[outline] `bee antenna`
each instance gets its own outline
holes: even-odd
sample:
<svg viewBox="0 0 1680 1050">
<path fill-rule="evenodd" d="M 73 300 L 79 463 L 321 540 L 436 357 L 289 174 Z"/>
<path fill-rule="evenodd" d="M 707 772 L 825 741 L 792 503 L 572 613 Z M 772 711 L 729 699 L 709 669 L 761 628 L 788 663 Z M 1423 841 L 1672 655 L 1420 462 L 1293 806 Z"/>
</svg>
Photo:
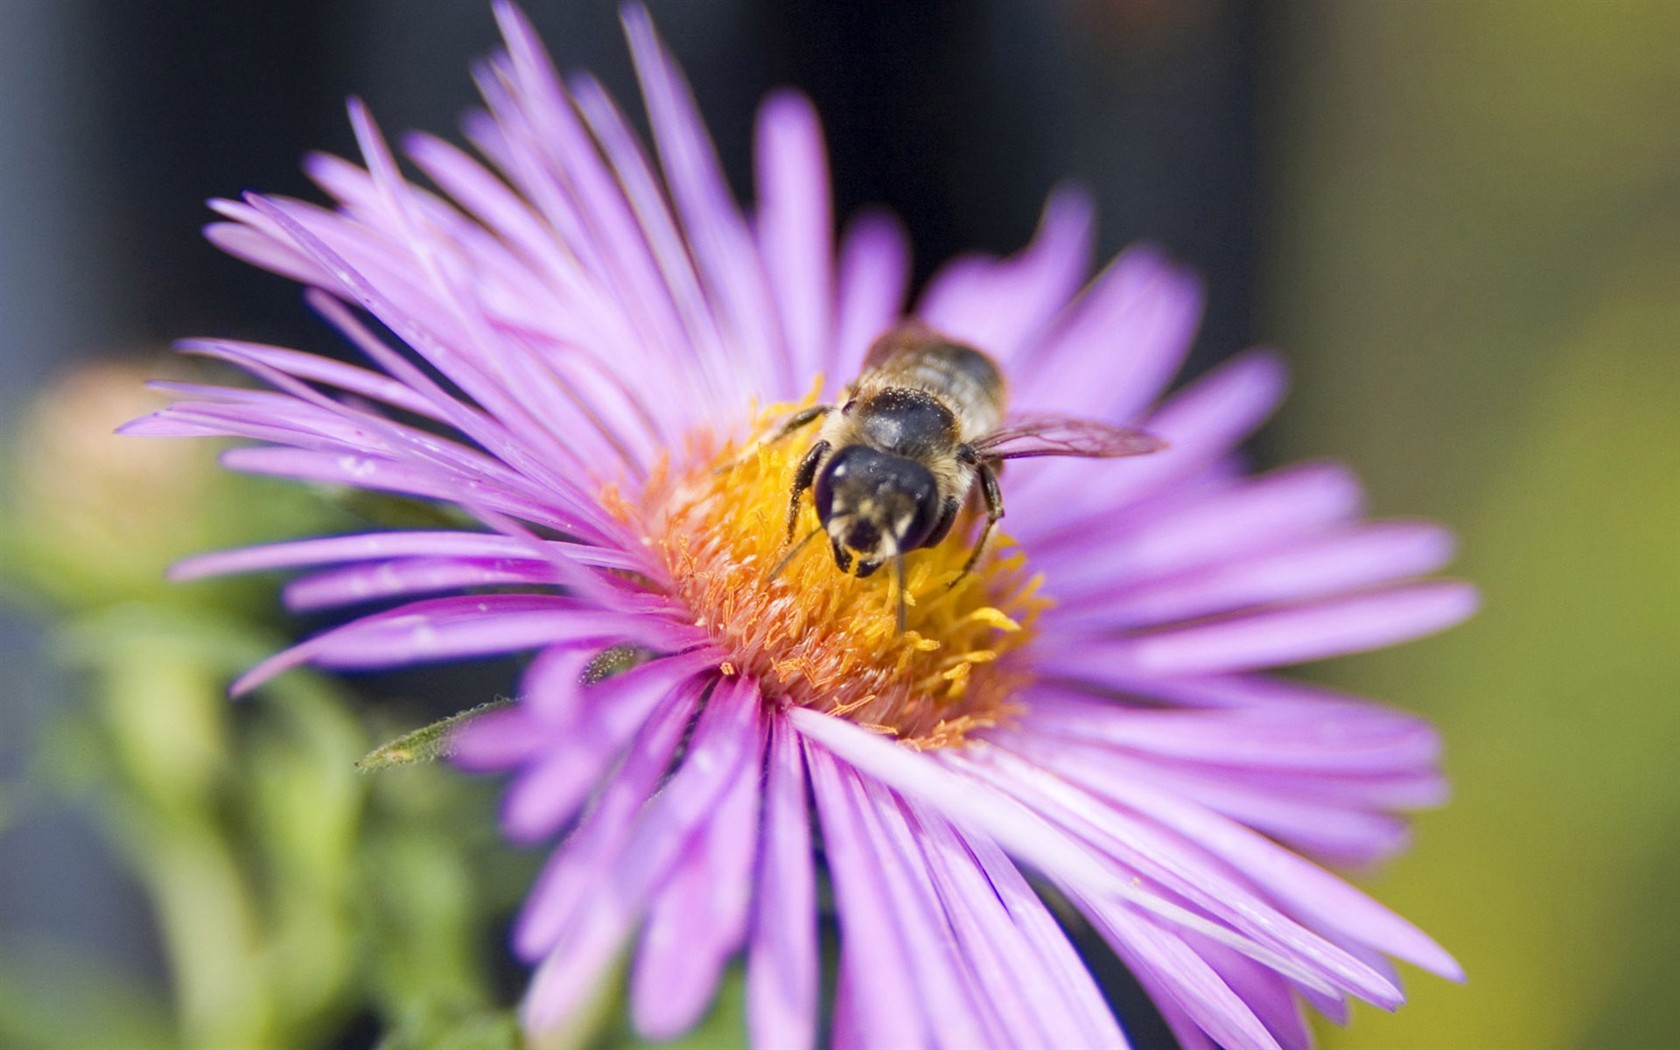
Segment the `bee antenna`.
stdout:
<svg viewBox="0 0 1680 1050">
<path fill-rule="evenodd" d="M 781 557 L 768 574 L 767 580 L 774 580 L 782 573 L 791 562 L 813 539 L 824 531 L 823 527 L 819 525 L 794 545 Z"/>
</svg>

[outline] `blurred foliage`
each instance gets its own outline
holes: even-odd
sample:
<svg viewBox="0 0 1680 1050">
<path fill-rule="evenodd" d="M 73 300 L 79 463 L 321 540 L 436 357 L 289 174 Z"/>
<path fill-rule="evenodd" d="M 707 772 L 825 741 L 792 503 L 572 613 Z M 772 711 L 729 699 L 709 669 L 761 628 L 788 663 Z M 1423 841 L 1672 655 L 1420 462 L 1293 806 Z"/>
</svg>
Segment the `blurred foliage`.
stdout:
<svg viewBox="0 0 1680 1050">
<path fill-rule="evenodd" d="M 1286 27 L 1270 136 L 1279 208 L 1266 331 L 1296 355 L 1301 381 L 1280 424 L 1286 453 L 1346 456 L 1364 473 L 1379 513 L 1428 513 L 1458 528 L 1464 550 L 1458 570 L 1484 587 L 1485 609 L 1473 623 L 1435 641 L 1338 663 L 1325 672 L 1336 683 L 1427 711 L 1442 725 L 1457 798 L 1419 823 L 1417 851 L 1375 881 L 1375 892 L 1441 939 L 1469 971 L 1464 988 L 1413 974 L 1409 1003 L 1393 1019 L 1358 1010 L 1348 1032 L 1324 1027 L 1333 1046 L 1671 1046 L 1680 1011 L 1669 987 L 1680 956 L 1673 916 L 1680 907 L 1680 790 L 1672 774 L 1680 735 L 1680 227 L 1679 6 L 1671 4 L 1318 4 L 1300 8 Z"/>
<path fill-rule="evenodd" d="M 142 978 L 51 944 L 0 945 L 0 1043 L 46 1050 L 104 1047 L 258 1048 L 325 1045 L 371 1017 L 393 1048 L 513 1046 L 517 1030 L 491 985 L 497 920 L 513 908 L 530 863 L 500 846 L 492 822 L 491 784 L 468 782 L 444 769 L 414 766 L 365 776 L 354 767 L 372 736 L 343 688 L 308 673 L 287 673 L 242 705 L 225 696 L 229 679 L 288 642 L 268 621 L 278 607 L 271 579 L 241 579 L 175 586 L 164 581 L 166 565 L 186 553 L 356 526 L 343 508 L 304 487 L 231 475 L 216 469 L 210 443 L 115 437 L 112 427 L 156 406 L 140 385 L 149 367 L 111 364 L 78 372 L 45 395 L 4 461 L 7 503 L 0 511 L 0 587 L 52 623 L 58 653 L 82 685 L 82 703 L 48 727 L 24 790 L 72 801 L 92 819 L 136 877 L 149 901 L 169 976 L 166 1001 Z"/>
</svg>

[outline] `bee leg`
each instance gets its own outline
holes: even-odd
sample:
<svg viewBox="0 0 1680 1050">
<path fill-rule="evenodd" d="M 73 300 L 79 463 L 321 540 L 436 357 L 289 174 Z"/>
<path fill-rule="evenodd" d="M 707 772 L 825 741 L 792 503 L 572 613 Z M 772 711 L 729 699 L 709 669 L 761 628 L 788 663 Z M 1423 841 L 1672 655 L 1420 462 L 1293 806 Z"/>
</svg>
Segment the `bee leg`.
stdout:
<svg viewBox="0 0 1680 1050">
<path fill-rule="evenodd" d="M 810 406 L 795 413 L 786 420 L 776 433 L 766 439 L 767 443 L 772 443 L 782 440 L 832 410 L 833 406 L 824 404 Z"/>
<path fill-rule="evenodd" d="M 725 474 L 739 466 L 758 448 L 780 442 L 830 411 L 835 406 L 822 404 L 807 407 L 793 414 L 772 434 L 748 446 L 726 464 L 715 469 L 714 475 Z"/>
<path fill-rule="evenodd" d="M 1004 515 L 1004 507 L 1001 490 L 995 470 L 989 462 L 982 461 L 976 470 L 987 512 L 987 519 L 979 538 L 961 572 L 951 583 L 953 587 L 971 572 L 984 552 L 989 536 L 996 524 Z"/>
<path fill-rule="evenodd" d="M 827 441 L 818 441 L 807 453 L 798 466 L 790 492 L 786 534 L 786 542 L 791 542 L 796 528 L 798 515 L 803 494 L 812 485 L 821 462 L 831 447 Z"/>
<path fill-rule="evenodd" d="M 803 550 L 809 545 L 811 541 L 824 532 L 823 528 L 819 525 L 796 544 L 789 548 L 772 568 L 766 578 L 768 580 L 775 580 L 782 572 L 794 559 Z"/>
</svg>

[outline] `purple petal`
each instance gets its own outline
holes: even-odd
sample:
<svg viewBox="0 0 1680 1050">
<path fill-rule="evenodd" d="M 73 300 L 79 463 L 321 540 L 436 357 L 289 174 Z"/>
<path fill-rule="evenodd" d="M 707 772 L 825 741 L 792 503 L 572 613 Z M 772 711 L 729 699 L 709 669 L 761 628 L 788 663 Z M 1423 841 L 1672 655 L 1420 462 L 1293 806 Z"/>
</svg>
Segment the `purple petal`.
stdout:
<svg viewBox="0 0 1680 1050">
<path fill-rule="evenodd" d="M 921 988 L 928 1025 L 950 1046 L 996 1046 L 1015 1041 L 999 1012 L 994 990 L 984 987 L 973 965 L 974 958 L 960 947 L 949 910 L 937 893 L 916 835 L 909 824 L 906 804 L 887 787 L 858 776 L 853 782 L 851 799 L 868 844 L 861 854 L 876 865 L 914 970 L 909 976 Z"/>
<path fill-rule="evenodd" d="M 1084 639 L 1045 649 L 1039 659 L 1072 667 L 1085 662 L 1106 673 L 1145 676 L 1213 675 L 1300 663 L 1389 646 L 1441 631 L 1470 617 L 1478 603 L 1475 589 L 1465 584 L 1448 580 L 1399 587 L 1371 594 L 1235 616 L 1215 622 L 1114 639 Z"/>
<path fill-rule="evenodd" d="M 482 595 L 426 600 L 372 615 L 314 637 L 268 658 L 235 681 L 229 691 L 240 696 L 278 674 L 303 664 L 350 669 L 369 669 L 495 655 L 587 638 L 605 641 L 623 635 L 628 629 L 589 606 L 570 599 L 533 595 Z"/>
<path fill-rule="evenodd" d="M 356 561 L 376 561 L 401 558 L 511 558 L 525 553 L 527 549 L 519 540 L 493 533 L 425 531 L 361 533 L 235 549 L 191 557 L 176 564 L 169 573 L 172 580 L 190 580 L 210 576 Z"/>
<path fill-rule="evenodd" d="M 1352 520 L 1361 511 L 1361 491 L 1355 476 L 1340 464 L 1302 464 L 1228 486 L 1221 486 L 1147 514 L 1142 506 L 1104 531 L 1056 531 L 1032 544 L 1035 560 L 1051 575 L 1059 602 L 1074 602 L 1131 583 L 1153 580 L 1246 556 L 1318 535 L 1330 527 Z"/>
<path fill-rule="evenodd" d="M 1161 393 L 1186 356 L 1202 310 L 1201 284 L 1192 274 L 1172 266 L 1150 248 L 1132 248 L 1118 258 L 1064 312 L 1041 345 L 1025 356 L 1015 373 L 1019 386 L 1015 399 L 1022 407 L 1060 410 L 1106 420 L 1130 420 Z"/>
<path fill-rule="evenodd" d="M 1057 982 L 1069 1008 L 1067 1016 L 1055 1018 L 1052 1022 L 1074 1025 L 1082 1034 L 1062 1045 L 1094 1046 L 1126 1046 L 1125 1038 L 1096 983 L 1053 916 L 1014 864 L 994 843 L 958 831 L 958 835 L 1010 913 L 1041 962 L 1046 976 Z"/>
<path fill-rule="evenodd" d="M 760 108 L 756 137 L 758 204 L 757 233 L 771 292 L 777 305 L 788 353 L 789 373 L 783 377 L 783 396 L 793 396 L 823 367 L 831 325 L 833 231 L 827 163 L 818 116 L 807 99 L 793 92 L 781 92 L 768 97 Z"/>
<path fill-rule="evenodd" d="M 1256 556 L 1231 561 L 1119 591 L 1072 608 L 1058 591 L 1057 626 L 1059 630 L 1076 621 L 1118 627 L 1135 627 L 1184 621 L 1259 605 L 1315 599 L 1414 577 L 1439 569 L 1452 559 L 1454 544 L 1451 534 L 1436 525 L 1421 523 L 1384 523 L 1355 528 Z"/>
<path fill-rule="evenodd" d="M 441 421 L 445 419 L 434 404 L 403 383 L 381 374 L 296 350 L 250 343 L 222 340 L 187 340 L 177 344 L 181 350 L 236 361 L 242 359 L 257 361 L 285 374 L 335 387 L 425 417 Z"/>
<path fill-rule="evenodd" d="M 1282 978 L 1222 946 L 1192 936 L 1185 938 L 1232 990 L 1252 1011 L 1285 1050 L 1312 1050 L 1313 1039 L 1292 986 Z"/>
<path fill-rule="evenodd" d="M 950 766 L 953 757 L 946 753 L 916 753 L 841 719 L 802 708 L 792 708 L 787 715 L 808 743 L 821 746 L 859 771 L 886 784 L 909 799 L 923 801 L 960 826 L 987 837 L 1012 854 L 1055 879 L 1061 885 L 1089 900 L 1125 903 L 1216 939 L 1296 979 L 1328 989 L 1319 978 L 1296 962 L 1131 883 L 1086 846 L 1047 823 L 1012 797 L 970 777 L 957 775 Z"/>
<path fill-rule="evenodd" d="M 1100 851 L 1106 857 L 1225 926 L 1317 975 L 1370 1001 L 1392 1005 L 1399 1001 L 1397 990 L 1366 963 L 1290 919 L 1199 848 L 1131 816 L 1049 772 L 1000 749 L 974 749 L 955 761 Z"/>
<path fill-rule="evenodd" d="M 747 1025 L 751 1046 L 809 1050 L 816 1042 L 819 970 L 814 873 L 812 867 L 809 821 L 804 786 L 804 763 L 795 732 L 778 719 L 771 724 L 764 803 L 763 832 L 759 849 L 756 893 L 746 972 Z"/>
<path fill-rule="evenodd" d="M 542 724 L 539 729 L 550 742 L 541 755 L 509 786 L 502 808 L 502 825 L 509 837 L 518 842 L 533 842 L 555 832 L 575 817 L 597 784 L 606 776 L 624 752 L 635 732 L 651 718 L 658 703 L 695 674 L 692 666 L 676 661 L 656 661 L 596 685 L 582 687 L 571 717 L 563 722 Z M 534 698 L 548 692 L 540 679 L 569 676 L 574 687 L 586 653 L 565 653 L 569 659 L 547 663 L 526 676 L 526 687 Z M 465 764 L 482 766 L 483 745 L 458 741 L 455 748 Z M 524 703 L 536 707 L 534 699 Z"/>
<path fill-rule="evenodd" d="M 771 368 L 776 353 L 763 318 L 774 316 L 775 308 L 756 247 L 733 200 L 687 85 L 642 8 L 628 5 L 621 12 L 658 150 L 671 195 L 683 220 L 690 246 L 734 351 L 730 364 L 754 380 L 751 390 L 775 391 Z"/>
<path fill-rule="evenodd" d="M 288 583 L 281 593 L 284 605 L 294 611 L 316 610 L 417 594 L 495 585 L 542 586 L 560 582 L 549 563 L 531 560 L 503 560 L 495 562 L 479 562 L 450 559 L 402 559 L 311 574 Z"/>
<path fill-rule="evenodd" d="M 670 733 L 681 730 L 698 698 L 687 679 L 672 692 L 675 702 L 652 717 L 582 826 L 557 855 L 531 895 L 517 932 L 516 945 L 523 954 L 543 954 L 559 949 L 577 927 L 598 921 L 631 922 L 646 899 L 663 881 L 696 828 L 702 824 L 750 754 L 756 756 L 760 731 L 756 718 L 759 699 L 755 683 L 733 678 L 716 685 L 696 725 L 677 771 L 653 798 L 677 742 Z M 667 711 L 680 715 L 673 728 Z M 598 892 L 602 886 L 614 887 L 605 897 Z"/>
<path fill-rule="evenodd" d="M 740 775 L 758 776 L 757 767 L 747 759 L 758 756 L 763 734 L 756 718 L 759 700 L 755 683 L 737 678 L 718 685 L 700 717 L 679 769 L 656 798 L 648 801 L 675 748 L 692 700 L 679 705 L 680 720 L 659 719 L 639 740 L 585 822 L 552 861 L 528 900 L 515 935 L 520 952 L 547 956 L 525 1003 L 526 1024 L 539 1032 L 566 1018 L 580 1005 L 578 995 L 591 985 L 586 967 L 598 962 L 598 945 L 623 942 L 654 891 L 669 878 L 682 852 L 711 815 L 715 804 Z"/>
<path fill-rule="evenodd" d="M 1273 411 L 1285 388 L 1285 374 L 1281 360 L 1265 351 L 1250 351 L 1226 363 L 1177 394 L 1143 423 L 1145 429 L 1169 442 L 1169 449 L 1152 455 L 1105 462 L 1039 460 L 1011 484 L 1044 499 L 1043 493 L 1056 493 L 1059 510 L 1053 519 L 1027 521 L 1016 533 L 1023 543 L 1036 551 L 1039 537 L 1047 533 L 1107 534 L 1119 513 L 1146 497 L 1200 473 L 1226 455 Z M 1092 484 L 1092 470 L 1102 470 L 1102 484 Z"/>
<path fill-rule="evenodd" d="M 848 381 L 860 371 L 868 346 L 901 317 L 909 280 L 910 248 L 904 228 L 894 216 L 883 211 L 865 211 L 852 218 L 842 243 L 839 265 L 835 331 L 832 351 L 821 361 L 831 387 Z"/>
<path fill-rule="evenodd" d="M 552 856 L 529 893 L 515 927 L 514 948 L 524 959 L 550 956 L 577 926 L 591 904 L 600 904 L 600 888 L 612 886 L 608 878 L 633 830 L 635 818 L 666 772 L 683 732 L 703 694 L 703 687 L 685 680 L 660 698 L 654 714 L 641 726 L 614 775 L 606 782 L 582 824 Z"/>
<path fill-rule="evenodd" d="M 1075 742 L 1112 745 L 1178 762 L 1205 762 L 1228 768 L 1249 766 L 1277 770 L 1360 773 L 1405 772 L 1432 764 L 1439 758 L 1440 739 L 1428 722 L 1355 702 L 1305 704 L 1215 711 L 1171 711 L 1123 710 L 1109 701 L 1052 687 L 1035 690 L 1026 723 L 1035 730 L 1054 733 Z"/>
<path fill-rule="evenodd" d="M 745 941 L 754 886 L 752 870 L 757 836 L 762 765 L 750 749 L 724 794 L 700 828 L 669 882 L 655 894 L 636 957 L 630 992 L 631 1013 L 639 1033 L 651 1040 L 674 1039 L 698 1022 L 711 1001 L 728 959 Z M 781 893 L 781 887 L 774 885 L 768 892 Z"/>
<path fill-rule="evenodd" d="M 575 76 L 571 83 L 580 112 L 610 163 L 616 179 L 634 213 L 664 284 L 668 287 L 681 318 L 686 340 L 672 345 L 663 356 L 669 360 L 667 365 L 693 375 L 687 384 L 707 392 L 704 400 L 715 406 L 732 404 L 727 366 L 728 344 L 694 266 L 693 260 L 666 202 L 666 192 L 654 175 L 629 126 L 603 88 L 589 76 Z"/>
<path fill-rule="evenodd" d="M 852 797 L 855 774 L 845 769 L 823 748 L 806 745 L 806 761 L 823 830 L 843 940 L 840 963 L 843 985 L 850 990 L 853 1009 L 847 1011 L 861 1046 L 914 1047 L 936 1043 L 937 1034 L 931 1031 L 922 995 L 910 979 L 913 959 L 887 897 L 890 891 L 873 858 L 872 848 Z"/>
<path fill-rule="evenodd" d="M 976 257 L 954 261 L 935 275 L 915 312 L 927 323 L 954 338 L 983 349 L 1008 365 L 1048 321 L 1067 304 L 1087 268 L 1094 222 L 1092 204 L 1086 192 L 1064 186 L 1050 197 L 1033 242 L 1020 255 L 1000 262 Z"/>
<path fill-rule="evenodd" d="M 1028 736 L 1015 736 L 1007 744 L 1099 794 L 1183 836 L 1227 862 L 1231 870 L 1252 881 L 1314 928 L 1350 937 L 1447 977 L 1462 976 L 1457 966 L 1440 947 L 1410 924 L 1346 883 L 1289 850 L 1223 816 L 1201 807 L 1156 767 L 1136 775 L 1113 755 L 1083 761 L 1079 752 L 1065 741 L 1038 745 Z"/>
<path fill-rule="evenodd" d="M 1247 1005 L 1178 933 L 1161 928 L 1148 918 L 1134 915 L 1122 908 L 1099 908 L 1086 911 L 1098 930 L 1155 998 L 1173 1004 L 1217 1044 L 1227 1047 L 1279 1048 L 1276 1040 Z"/>
<path fill-rule="evenodd" d="M 985 993 L 1002 1019 L 1011 1045 L 1122 1047 L 1126 1043 L 1097 986 L 1054 920 L 1015 868 L 992 844 L 968 839 L 924 807 L 913 806 L 922 851 L 962 952 L 970 959 Z"/>
</svg>

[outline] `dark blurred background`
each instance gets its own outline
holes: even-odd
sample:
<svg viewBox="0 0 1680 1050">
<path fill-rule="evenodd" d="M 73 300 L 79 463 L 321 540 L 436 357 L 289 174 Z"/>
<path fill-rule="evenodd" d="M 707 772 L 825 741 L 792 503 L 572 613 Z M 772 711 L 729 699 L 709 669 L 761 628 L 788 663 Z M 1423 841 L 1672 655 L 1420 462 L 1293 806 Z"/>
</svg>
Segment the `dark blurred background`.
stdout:
<svg viewBox="0 0 1680 1050">
<path fill-rule="evenodd" d="M 1399 1019 L 1357 1018 L 1346 1045 L 1655 1045 L 1678 1017 L 1661 977 L 1680 961 L 1671 859 L 1680 853 L 1680 657 L 1680 425 L 1680 5 L 1026 0 L 911 2 L 664 0 L 649 7 L 685 66 L 738 191 L 748 189 L 751 116 L 767 89 L 793 83 L 814 97 L 828 133 L 839 215 L 882 202 L 906 219 L 920 277 L 959 250 L 1011 251 L 1029 236 L 1046 193 L 1064 177 L 1085 181 L 1099 201 L 1101 257 L 1144 237 L 1203 272 L 1210 302 L 1193 369 L 1259 340 L 1281 342 L 1298 369 L 1297 393 L 1257 451 L 1263 464 L 1310 454 L 1350 459 L 1369 480 L 1377 513 L 1437 516 L 1466 537 L 1462 571 L 1486 586 L 1488 612 L 1444 640 L 1315 670 L 1319 676 L 1440 718 L 1460 799 L 1421 821 L 1418 848 L 1374 886 L 1458 953 L 1472 977 L 1465 989 L 1423 979 Z M 181 335 L 216 334 L 328 349 L 290 284 L 223 258 L 199 238 L 204 199 L 252 188 L 310 196 L 297 162 L 304 150 L 351 151 L 343 97 L 364 96 L 386 130 L 449 130 L 475 101 L 466 68 L 496 44 L 494 23 L 481 0 L 294 0 L 281 4 L 89 0 L 0 3 L 0 434 L 14 431 L 30 398 L 52 377 L 96 357 L 150 352 Z M 143 901 L 75 810 L 46 806 L 0 830 L 0 953 L 18 930 L 93 946 L 142 971 L 159 964 Z M 0 608 L 0 779 L 18 775 L 46 714 L 67 690 L 30 616 Z M 528 1 L 527 9 L 562 67 L 594 69 L 624 102 L 636 97 L 612 3 Z"/>
</svg>

